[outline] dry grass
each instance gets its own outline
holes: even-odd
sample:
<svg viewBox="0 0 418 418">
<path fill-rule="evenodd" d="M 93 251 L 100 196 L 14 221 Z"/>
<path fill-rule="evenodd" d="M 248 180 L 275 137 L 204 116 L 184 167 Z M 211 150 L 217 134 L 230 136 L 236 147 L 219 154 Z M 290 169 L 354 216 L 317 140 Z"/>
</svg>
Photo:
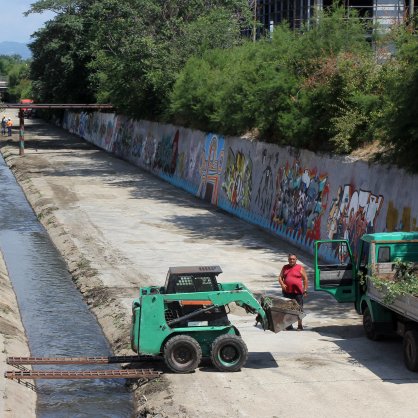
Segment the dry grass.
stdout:
<svg viewBox="0 0 418 418">
<path fill-rule="evenodd" d="M 350 158 L 351 157 L 358 160 L 371 161 L 375 160 L 387 151 L 387 147 L 383 146 L 378 140 L 373 141 L 373 142 L 366 144 L 362 147 L 355 150 L 350 154 Z"/>
</svg>

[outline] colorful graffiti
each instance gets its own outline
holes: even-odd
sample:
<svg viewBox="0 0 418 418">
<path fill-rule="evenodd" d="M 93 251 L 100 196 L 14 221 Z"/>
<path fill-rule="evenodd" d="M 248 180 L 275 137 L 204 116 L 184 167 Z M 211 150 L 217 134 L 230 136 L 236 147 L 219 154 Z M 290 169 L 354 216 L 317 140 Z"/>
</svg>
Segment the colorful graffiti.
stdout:
<svg viewBox="0 0 418 418">
<path fill-rule="evenodd" d="M 105 149 L 109 149 L 110 145 L 111 144 L 114 130 L 114 121 L 112 120 L 107 120 L 109 121 L 104 120 L 100 126 L 100 137 L 99 139 Z"/>
<path fill-rule="evenodd" d="M 346 185 L 338 188 L 337 195 L 332 201 L 327 223 L 327 231 L 329 239 L 347 239 L 355 255 L 358 251 L 359 239 L 363 234 L 374 232 L 376 219 L 380 212 L 384 199 L 382 195 L 377 196 L 366 190 L 356 190 L 352 185 Z"/>
<path fill-rule="evenodd" d="M 273 176 L 272 169 L 269 164 L 263 171 L 261 179 L 258 188 L 257 194 L 255 199 L 255 203 L 259 211 L 263 215 L 267 217 L 271 210 L 274 192 L 273 189 Z"/>
<path fill-rule="evenodd" d="M 262 153 L 262 166 L 265 166 L 262 173 L 262 174 L 257 191 L 257 194 L 255 200 L 256 207 L 259 213 L 263 216 L 268 217 L 271 211 L 274 193 L 273 171 L 271 165 L 271 160 L 272 156 L 270 156 L 270 160 L 266 167 L 267 152 L 265 148 Z M 276 153 L 276 165 L 278 162 L 278 153 Z"/>
<path fill-rule="evenodd" d="M 178 154 L 179 142 L 179 131 L 177 130 L 174 136 L 173 141 L 171 135 L 165 135 L 158 144 L 153 166 L 153 169 L 158 169 L 165 173 L 172 175 L 174 174 L 176 170 Z"/>
<path fill-rule="evenodd" d="M 142 159 L 144 164 L 149 167 L 151 166 L 154 160 L 155 155 L 157 147 L 156 145 L 157 141 L 156 140 L 150 132 L 146 137 L 145 140 L 143 147 L 142 155 Z"/>
<path fill-rule="evenodd" d="M 384 197 L 379 194 L 373 194 L 367 187 L 357 188 L 351 184 L 337 183 L 333 190 L 340 184 L 333 200 L 329 196 L 331 174 L 363 182 L 381 172 L 366 166 L 357 172 L 354 166 L 347 164 L 341 168 L 331 160 L 289 148 L 280 148 L 271 144 L 254 143 L 236 138 L 229 140 L 215 134 L 208 134 L 150 122 L 132 121 L 121 115 L 100 112 L 92 113 L 81 113 L 65 112 L 63 126 L 98 146 L 120 156 L 213 204 L 218 205 L 239 217 L 262 227 L 311 251 L 313 240 L 322 238 L 347 239 L 356 254 L 359 237 L 365 233 L 380 231 L 411 231 L 418 230 L 417 202 L 413 194 L 393 189 L 392 182 L 381 181 L 387 196 L 399 196 L 398 200 L 389 201 L 385 213 L 386 219 L 377 218 L 382 211 Z M 317 166 L 326 161 L 331 173 L 322 173 L 301 163 L 313 159 Z M 416 190 L 416 179 L 407 179 L 407 190 Z M 327 210 L 326 226 L 321 219 Z M 228 155 L 224 154 L 227 143 Z M 342 256 L 336 253 L 332 257 Z M 401 180 L 393 184 L 399 185 Z"/>
<path fill-rule="evenodd" d="M 205 143 L 205 149 L 202 151 L 201 156 L 199 172 L 200 176 L 200 184 L 198 190 L 197 195 L 205 200 L 214 204 L 217 204 L 218 200 L 218 193 L 220 178 L 222 172 L 224 160 L 224 138 L 216 135 L 209 134 L 206 138 Z"/>
<path fill-rule="evenodd" d="M 248 210 L 250 209 L 252 185 L 252 175 L 253 165 L 250 157 L 245 157 L 242 151 L 235 152 L 230 148 L 229 148 L 223 183 L 222 182 L 222 187 L 227 197 L 233 206 L 240 206 Z"/>
<path fill-rule="evenodd" d="M 134 124 L 133 120 L 127 120 L 124 118 L 117 118 L 116 124 L 114 129 L 113 137 L 114 135 L 112 150 L 116 155 L 124 156 L 128 156 L 131 152 L 131 148 L 133 140 Z"/>
<path fill-rule="evenodd" d="M 195 180 L 199 178 L 199 157 L 202 153 L 202 141 L 198 141 L 192 139 L 188 150 L 187 157 L 185 157 L 185 167 L 184 178 L 189 181 Z"/>
<path fill-rule="evenodd" d="M 276 192 L 273 204 L 271 219 L 274 226 L 284 225 L 286 229 L 296 231 L 298 235 L 306 236 L 308 240 L 320 239 L 320 229 L 321 217 L 327 206 L 329 190 L 327 175 L 319 175 L 316 169 L 311 170 L 302 168 L 299 161 L 296 159 L 291 167 L 287 164 L 279 169 L 276 179 Z"/>
</svg>

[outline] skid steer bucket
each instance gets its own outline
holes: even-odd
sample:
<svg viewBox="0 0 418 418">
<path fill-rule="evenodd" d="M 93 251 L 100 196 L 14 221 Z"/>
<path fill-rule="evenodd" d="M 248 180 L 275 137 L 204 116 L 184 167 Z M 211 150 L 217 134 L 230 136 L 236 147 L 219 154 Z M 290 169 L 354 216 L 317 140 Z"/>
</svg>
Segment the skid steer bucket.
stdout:
<svg viewBox="0 0 418 418">
<path fill-rule="evenodd" d="M 266 296 L 261 298 L 260 303 L 266 313 L 268 321 L 268 329 L 276 333 L 286 329 L 286 328 L 306 316 L 299 304 L 294 300 Z"/>
</svg>

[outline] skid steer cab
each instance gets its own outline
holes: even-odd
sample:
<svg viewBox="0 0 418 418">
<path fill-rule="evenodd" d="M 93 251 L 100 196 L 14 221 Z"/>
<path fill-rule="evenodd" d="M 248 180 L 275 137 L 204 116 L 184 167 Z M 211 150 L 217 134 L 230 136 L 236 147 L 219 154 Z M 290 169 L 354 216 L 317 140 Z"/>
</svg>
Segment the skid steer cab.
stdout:
<svg viewBox="0 0 418 418">
<path fill-rule="evenodd" d="M 138 354 L 161 355 L 169 369 L 177 373 L 188 373 L 197 368 L 202 357 L 210 357 L 213 364 L 219 371 L 232 372 L 240 370 L 247 361 L 248 353 L 247 347 L 238 330 L 228 319 L 229 310 L 228 305 L 233 302 L 245 309 L 247 313 L 254 314 L 264 330 L 279 331 L 304 316 L 301 310 L 277 309 L 277 302 L 267 298 L 260 303 L 243 283 L 238 282 L 226 283 L 218 283 L 217 277 L 222 271 L 219 266 L 194 266 L 190 267 L 170 267 L 164 287 L 151 286 L 140 288 L 140 296 L 132 302 L 131 348 Z"/>
</svg>

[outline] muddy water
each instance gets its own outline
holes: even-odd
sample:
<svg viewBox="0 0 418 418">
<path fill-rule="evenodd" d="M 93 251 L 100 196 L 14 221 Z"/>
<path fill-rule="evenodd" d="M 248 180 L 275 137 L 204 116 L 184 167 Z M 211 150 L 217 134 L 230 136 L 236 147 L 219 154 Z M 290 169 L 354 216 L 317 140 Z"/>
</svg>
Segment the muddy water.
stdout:
<svg viewBox="0 0 418 418">
<path fill-rule="evenodd" d="M 95 318 L 90 312 L 74 285 L 63 261 L 33 212 L 13 175 L 0 156 L 0 244 L 17 297 L 32 356 L 96 356 L 110 355 L 110 349 Z M 37 416 L 42 418 L 79 417 L 131 417 L 133 413 L 132 398 L 122 380 L 45 380 L 37 382 L 38 394 Z M 110 366 L 86 366 L 98 370 Z M 64 370 L 83 366 L 65 366 Z M 56 366 L 43 366 L 44 369 L 56 368 Z"/>
</svg>

